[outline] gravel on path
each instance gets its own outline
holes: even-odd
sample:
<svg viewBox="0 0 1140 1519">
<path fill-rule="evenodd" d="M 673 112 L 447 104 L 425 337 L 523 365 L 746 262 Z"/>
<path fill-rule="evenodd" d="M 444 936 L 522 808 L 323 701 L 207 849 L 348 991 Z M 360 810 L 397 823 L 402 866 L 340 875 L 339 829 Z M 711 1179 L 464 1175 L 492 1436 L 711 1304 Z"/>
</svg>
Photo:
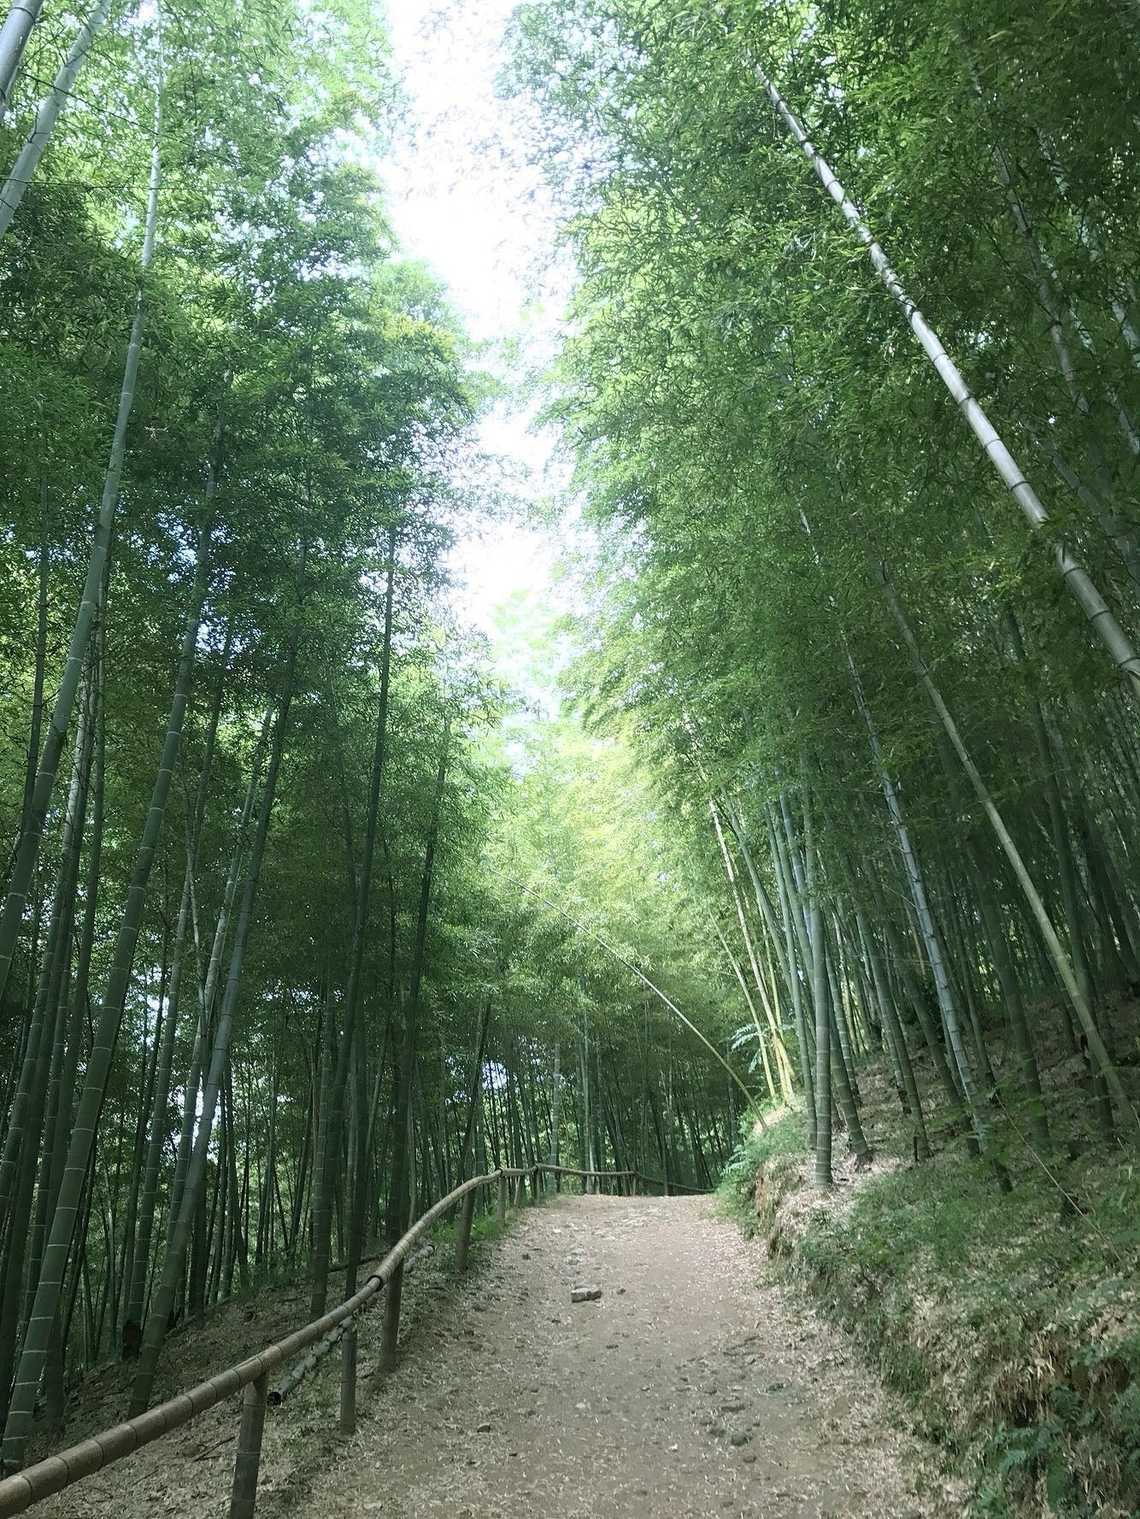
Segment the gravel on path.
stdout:
<svg viewBox="0 0 1140 1519">
<path fill-rule="evenodd" d="M 718 1514 L 770 1519 L 921 1519 L 953 1512 L 932 1474 L 931 1454 L 905 1428 L 905 1417 L 838 1332 L 820 1321 L 797 1295 L 767 1281 L 761 1246 L 744 1240 L 734 1225 L 716 1216 L 708 1198 L 567 1197 L 519 1215 L 516 1225 L 488 1249 L 488 1263 L 420 1316 L 404 1340 L 402 1364 L 394 1377 L 365 1395 L 357 1434 L 258 1505 L 267 1517 L 382 1515 L 382 1519 L 502 1519 L 557 1514 L 560 1519 L 671 1519 Z M 361 1348 L 365 1378 L 377 1349 L 378 1313 Z M 601 1287 L 600 1299 L 573 1303 L 577 1286 Z"/>
</svg>

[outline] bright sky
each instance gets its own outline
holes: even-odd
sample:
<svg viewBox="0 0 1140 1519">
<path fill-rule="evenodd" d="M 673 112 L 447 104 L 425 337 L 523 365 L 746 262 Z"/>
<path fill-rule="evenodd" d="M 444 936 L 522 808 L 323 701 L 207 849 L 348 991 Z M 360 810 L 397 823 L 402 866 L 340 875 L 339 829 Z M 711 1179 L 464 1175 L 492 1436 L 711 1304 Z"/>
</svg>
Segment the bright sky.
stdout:
<svg viewBox="0 0 1140 1519">
<path fill-rule="evenodd" d="M 503 40 L 513 0 L 388 0 L 388 23 L 396 64 L 410 100 L 410 118 L 400 135 L 395 155 L 384 164 L 389 213 L 404 251 L 427 262 L 444 281 L 470 335 L 487 346 L 487 365 L 500 377 L 516 380 L 551 356 L 570 284 L 566 268 L 554 263 L 555 218 L 539 172 L 527 165 L 510 105 L 495 96 L 495 79 L 504 61 Z M 455 569 L 464 586 L 456 596 L 464 619 L 493 632 L 495 606 L 520 589 L 548 599 L 557 547 L 552 532 L 516 523 L 497 523 L 466 538 L 457 551 Z M 561 484 L 551 460 L 552 438 L 531 434 L 527 409 L 518 401 L 500 406 L 482 427 L 483 447 L 509 461 L 510 474 L 524 476 L 523 496 L 536 503 Z M 513 362 L 505 350 L 507 342 L 519 345 Z"/>
</svg>

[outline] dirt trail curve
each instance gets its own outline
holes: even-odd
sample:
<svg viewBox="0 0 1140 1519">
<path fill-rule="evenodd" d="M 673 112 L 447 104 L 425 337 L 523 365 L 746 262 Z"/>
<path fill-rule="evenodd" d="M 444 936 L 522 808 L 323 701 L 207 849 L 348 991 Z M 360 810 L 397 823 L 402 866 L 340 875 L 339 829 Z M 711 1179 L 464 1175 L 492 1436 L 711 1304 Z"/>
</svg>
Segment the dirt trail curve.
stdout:
<svg viewBox="0 0 1140 1519">
<path fill-rule="evenodd" d="M 575 1197 L 523 1214 L 515 1228 L 492 1247 L 489 1263 L 408 1335 L 400 1372 L 381 1394 L 364 1398 L 358 1434 L 313 1471 L 308 1493 L 266 1493 L 258 1515 L 380 1516 L 384 1519 L 496 1519 L 557 1514 L 560 1519 L 646 1519 L 719 1514 L 784 1519 L 848 1516 L 907 1519 L 943 1513 L 933 1499 L 917 1496 L 915 1482 L 924 1457 L 918 1442 L 898 1432 L 902 1418 L 840 1338 L 786 1292 L 761 1282 L 760 1251 L 713 1214 L 708 1200 Z M 601 1301 L 571 1305 L 570 1289 L 579 1283 L 601 1286 Z"/>
</svg>

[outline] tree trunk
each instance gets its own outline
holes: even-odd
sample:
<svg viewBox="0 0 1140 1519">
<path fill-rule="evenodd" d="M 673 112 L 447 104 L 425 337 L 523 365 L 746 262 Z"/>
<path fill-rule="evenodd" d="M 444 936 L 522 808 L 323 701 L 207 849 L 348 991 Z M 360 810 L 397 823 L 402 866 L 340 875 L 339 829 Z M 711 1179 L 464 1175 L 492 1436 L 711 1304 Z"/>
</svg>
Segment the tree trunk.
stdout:
<svg viewBox="0 0 1140 1519">
<path fill-rule="evenodd" d="M 330 1104 L 322 1129 L 323 1143 L 317 1157 L 314 1179 L 313 1247 L 314 1257 L 310 1312 L 314 1319 L 324 1312 L 327 1298 L 332 1216 L 332 1168 L 340 1146 L 344 1096 L 347 1085 L 370 912 L 375 845 L 386 750 L 393 622 L 394 587 L 398 529 L 394 523 L 389 530 L 387 576 L 379 694 L 364 846 L 353 926 L 350 968 L 346 988 L 343 1025 Z"/>
<path fill-rule="evenodd" d="M 493 1001 L 492 996 L 487 996 L 480 1018 L 472 1074 L 469 1086 L 468 1109 L 463 1137 L 459 1155 L 458 1176 L 459 1181 L 466 1179 L 474 1129 L 476 1110 L 482 1099 L 482 1080 L 485 1046 Z"/>
<path fill-rule="evenodd" d="M 427 933 L 435 858 L 450 745 L 450 717 L 444 726 L 423 868 L 409 996 L 402 1034 L 402 1048 L 397 1052 L 398 1072 L 392 1164 L 392 1198 L 389 1209 L 388 1230 L 389 1243 L 395 1244 L 409 1226 L 411 1210 L 410 1160 L 412 1152 L 408 1135 L 416 1062 L 416 1039 L 420 995 L 426 955 Z M 401 1262 L 386 1284 L 381 1370 L 394 1370 L 402 1290 L 403 1267 Z"/>
<path fill-rule="evenodd" d="M 832 1160 L 831 1023 L 828 1004 L 828 990 L 822 938 L 822 914 L 817 879 L 817 859 L 810 802 L 805 786 L 803 798 L 805 835 L 806 885 L 809 939 L 812 955 L 812 993 L 815 1015 L 816 1065 L 814 1076 L 815 1108 L 815 1185 L 823 1189 L 832 1187 Z"/>
</svg>

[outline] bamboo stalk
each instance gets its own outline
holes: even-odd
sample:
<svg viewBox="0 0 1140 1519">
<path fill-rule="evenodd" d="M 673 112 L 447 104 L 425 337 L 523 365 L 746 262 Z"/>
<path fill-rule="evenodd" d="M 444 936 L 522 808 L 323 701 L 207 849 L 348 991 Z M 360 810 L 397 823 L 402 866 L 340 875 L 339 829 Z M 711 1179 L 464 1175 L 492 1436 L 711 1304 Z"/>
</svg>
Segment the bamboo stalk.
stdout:
<svg viewBox="0 0 1140 1519">
<path fill-rule="evenodd" d="M 61 111 L 71 95 L 76 78 L 99 32 L 106 21 L 111 7 L 111 0 L 98 0 L 94 10 L 83 23 L 47 94 L 38 105 L 32 127 L 0 191 L 0 238 L 6 233 L 53 134 Z M 3 61 L 0 57 L 0 121 L 6 104 L 7 86 L 3 77 Z"/>
<path fill-rule="evenodd" d="M 1120 1112 L 1140 1127 L 1140 1115 L 1125 1090 L 1094 1019 L 1091 1008 L 1034 882 L 996 804 L 963 741 L 957 725 L 931 676 L 886 570 L 881 567 L 880 579 L 893 616 L 911 658 L 915 671 L 933 706 L 1008 859 L 1048 949 L 1049 954 L 1076 1013 L 1089 1048 Z"/>
<path fill-rule="evenodd" d="M 866 248 L 879 279 L 902 310 L 914 334 L 1005 487 L 1032 527 L 1039 532 L 1051 522 L 1049 513 L 969 387 L 966 380 L 902 282 L 860 211 L 808 136 L 802 123 L 761 68 L 756 67 L 755 74 L 791 135 L 854 232 Z M 1140 698 L 1140 656 L 1088 574 L 1062 543 L 1054 547 L 1054 558 L 1065 587 L 1073 595 L 1135 697 Z"/>
<path fill-rule="evenodd" d="M 15 0 L 0 26 L 0 124 L 2 124 L 11 98 L 12 88 L 27 41 L 43 7 L 44 0 Z"/>
<path fill-rule="evenodd" d="M 234 1470 L 229 1519 L 253 1519 L 256 1503 L 256 1493 L 266 1409 L 266 1376 L 263 1372 L 245 1388 Z"/>
<path fill-rule="evenodd" d="M 356 1428 L 356 1392 L 357 1336 L 355 1321 L 349 1318 L 344 1328 L 342 1347 L 339 1418 L 339 1430 L 342 1435 L 352 1435 Z"/>
</svg>

